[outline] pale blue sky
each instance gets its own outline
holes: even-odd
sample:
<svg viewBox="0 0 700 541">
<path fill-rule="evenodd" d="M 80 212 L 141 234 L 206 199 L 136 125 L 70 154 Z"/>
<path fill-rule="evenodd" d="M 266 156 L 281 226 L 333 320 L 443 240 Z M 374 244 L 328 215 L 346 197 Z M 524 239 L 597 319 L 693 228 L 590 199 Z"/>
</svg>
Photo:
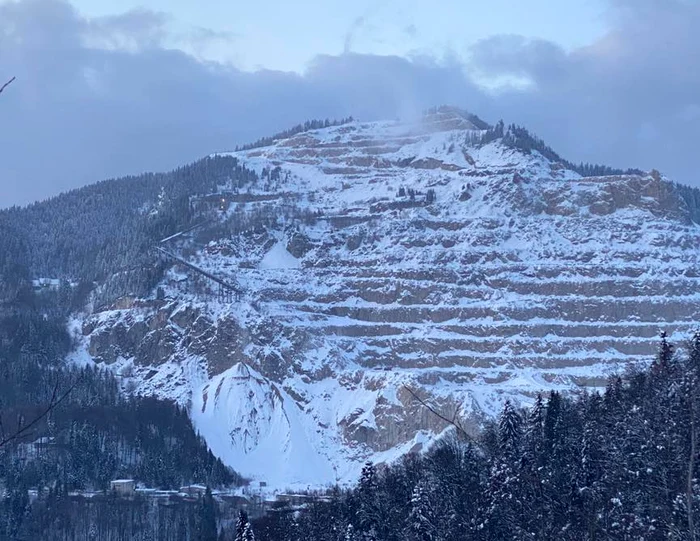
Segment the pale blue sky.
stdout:
<svg viewBox="0 0 700 541">
<path fill-rule="evenodd" d="M 425 0 L 260 0 L 254 1 L 216 0 L 71 0 L 81 13 L 89 17 L 112 15 L 133 9 L 148 9 L 170 15 L 169 28 L 174 31 L 168 42 L 207 59 L 232 62 L 239 68 L 248 70 L 260 68 L 301 71 L 316 54 L 341 54 L 349 44 L 352 52 L 379 54 L 428 54 L 439 57 L 447 53 L 463 56 L 474 42 L 498 34 L 514 34 L 550 40 L 570 49 L 592 43 L 607 30 L 605 16 L 606 3 L 600 0 L 438 0 L 430 2 Z M 190 38 L 192 28 L 203 28 L 227 34 L 220 39 L 194 42 Z"/>
</svg>

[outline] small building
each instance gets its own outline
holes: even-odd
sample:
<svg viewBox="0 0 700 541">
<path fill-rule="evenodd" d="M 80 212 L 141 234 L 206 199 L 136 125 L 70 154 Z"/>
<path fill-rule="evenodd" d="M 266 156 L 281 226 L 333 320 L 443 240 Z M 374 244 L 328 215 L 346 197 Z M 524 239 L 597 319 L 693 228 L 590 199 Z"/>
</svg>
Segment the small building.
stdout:
<svg viewBox="0 0 700 541">
<path fill-rule="evenodd" d="M 40 278 L 32 280 L 32 283 L 34 291 L 37 292 L 49 290 L 58 290 L 61 285 L 61 280 L 53 278 Z"/>
<path fill-rule="evenodd" d="M 53 437 L 44 436 L 39 438 L 33 442 L 29 443 L 22 443 L 17 446 L 17 453 L 19 457 L 25 460 L 38 458 L 44 456 L 49 452 L 55 450 L 56 444 Z"/>
<path fill-rule="evenodd" d="M 136 484 L 133 479 L 119 479 L 117 480 L 112 480 L 110 483 L 110 490 L 114 492 L 119 495 L 126 496 L 131 496 L 135 494 Z"/>
</svg>

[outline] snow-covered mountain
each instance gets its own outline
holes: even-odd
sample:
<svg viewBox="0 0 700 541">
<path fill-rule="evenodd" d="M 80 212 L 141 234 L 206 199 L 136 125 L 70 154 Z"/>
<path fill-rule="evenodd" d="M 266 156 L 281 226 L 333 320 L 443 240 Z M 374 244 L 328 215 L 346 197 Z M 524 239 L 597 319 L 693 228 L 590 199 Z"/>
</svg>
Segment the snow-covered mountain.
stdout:
<svg viewBox="0 0 700 541">
<path fill-rule="evenodd" d="M 526 404 L 540 390 L 604 386 L 606 375 L 652 356 L 660 329 L 685 338 L 700 315 L 699 229 L 673 185 L 656 173 L 583 178 L 550 152 L 514 142 L 518 137 L 489 128 L 471 116 L 446 107 L 413 122 L 354 122 L 298 133 L 230 154 L 262 178 L 252 189 L 223 184 L 215 195 L 193 198 L 190 205 L 207 221 L 198 228 L 163 242 L 160 247 L 194 267 L 175 262 L 151 298 L 124 298 L 73 320 L 80 345 L 75 358 L 109 364 L 120 373 L 128 391 L 170 397 L 190 406 L 192 419 L 215 453 L 241 473 L 283 489 L 355 480 L 363 460 L 382 462 L 428 445 L 449 426 L 419 402 L 418 397 L 472 429 L 499 409 L 507 397 Z M 220 285 L 199 270 L 241 290 L 239 296 L 219 295 Z"/>
</svg>

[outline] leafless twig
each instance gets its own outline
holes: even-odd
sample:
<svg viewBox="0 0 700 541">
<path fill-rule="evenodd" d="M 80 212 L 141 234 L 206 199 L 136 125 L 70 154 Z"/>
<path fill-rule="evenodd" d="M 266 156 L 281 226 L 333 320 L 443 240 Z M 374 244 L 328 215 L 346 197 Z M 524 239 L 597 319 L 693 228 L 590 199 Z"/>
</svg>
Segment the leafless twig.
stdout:
<svg viewBox="0 0 700 541">
<path fill-rule="evenodd" d="M 61 404 L 75 388 L 79 380 L 76 380 L 67 390 L 59 394 L 59 385 L 57 382 L 53 388 L 51 397 L 49 402 L 39 415 L 38 415 L 29 422 L 25 424 L 20 417 L 17 427 L 13 433 L 5 437 L 1 432 L 0 435 L 0 449 L 6 445 L 27 435 L 29 431 Z"/>
<path fill-rule="evenodd" d="M 15 82 L 16 77 L 13 77 L 3 85 L 0 88 L 0 93 L 2 93 L 8 85 L 9 86 L 14 80 Z"/>
</svg>

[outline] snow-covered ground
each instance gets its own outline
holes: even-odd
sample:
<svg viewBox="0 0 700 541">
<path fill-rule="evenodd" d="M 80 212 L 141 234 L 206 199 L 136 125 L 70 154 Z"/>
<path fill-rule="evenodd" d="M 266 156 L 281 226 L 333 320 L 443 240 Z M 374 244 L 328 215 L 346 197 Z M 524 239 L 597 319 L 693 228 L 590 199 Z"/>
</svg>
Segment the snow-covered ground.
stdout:
<svg viewBox="0 0 700 541">
<path fill-rule="evenodd" d="M 353 123 L 300 134 L 265 147 L 233 153 L 243 163 L 260 174 L 280 166 L 279 180 L 266 177 L 250 193 L 276 197 L 237 205 L 216 216 L 223 221 L 264 214 L 278 216 L 278 227 L 254 228 L 198 246 L 187 234 L 171 239 L 171 250 L 188 250 L 190 263 L 241 286 L 244 295 L 230 304 L 191 291 L 191 271 L 173 266 L 161 285 L 167 300 L 145 299 L 78 319 L 73 325 L 82 342 L 74 356 L 82 362 L 109 362 L 135 392 L 169 397 L 189 405 L 193 421 L 216 454 L 241 473 L 266 482 L 273 491 L 354 482 L 364 460 L 388 461 L 430 445 L 447 427 L 414 399 L 415 392 L 449 415 L 455 413 L 472 430 L 484 419 L 497 414 L 507 397 L 527 405 L 538 391 L 601 387 L 610 373 L 650 358 L 659 329 L 667 329 L 676 339 L 686 337 L 699 317 L 700 229 L 689 221 L 680 200 L 667 184 L 655 176 L 584 178 L 535 152 L 525 154 L 495 141 L 483 146 L 471 143 L 479 133 L 468 120 L 452 113 L 433 115 L 415 123 Z M 434 190 L 435 202 L 424 203 L 428 190 Z"/>
</svg>

